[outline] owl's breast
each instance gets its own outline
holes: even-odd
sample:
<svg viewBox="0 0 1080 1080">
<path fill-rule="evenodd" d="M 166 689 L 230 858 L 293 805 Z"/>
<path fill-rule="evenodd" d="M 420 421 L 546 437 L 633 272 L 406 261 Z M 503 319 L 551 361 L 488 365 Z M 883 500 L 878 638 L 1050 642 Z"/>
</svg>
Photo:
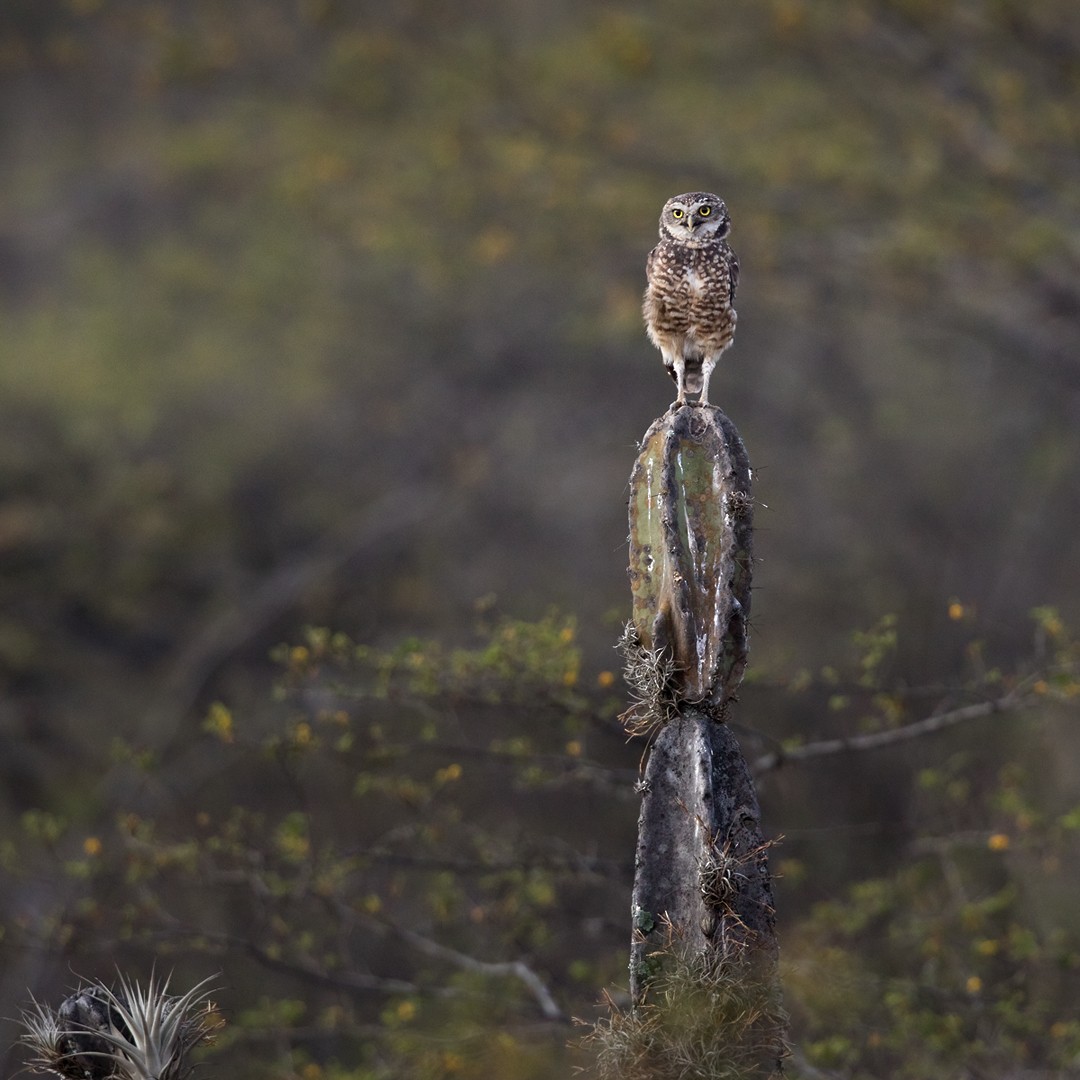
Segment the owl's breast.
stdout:
<svg viewBox="0 0 1080 1080">
<path fill-rule="evenodd" d="M 685 278 L 686 286 L 691 297 L 698 297 L 707 289 L 707 281 L 692 265 L 685 271 Z"/>
<path fill-rule="evenodd" d="M 645 299 L 645 314 L 650 330 L 660 334 L 696 339 L 701 342 L 729 333 L 734 314 L 731 308 L 731 277 L 725 245 L 716 244 L 705 247 L 691 247 L 668 242 L 659 244 L 650 259 L 648 274 L 649 285 Z"/>
</svg>

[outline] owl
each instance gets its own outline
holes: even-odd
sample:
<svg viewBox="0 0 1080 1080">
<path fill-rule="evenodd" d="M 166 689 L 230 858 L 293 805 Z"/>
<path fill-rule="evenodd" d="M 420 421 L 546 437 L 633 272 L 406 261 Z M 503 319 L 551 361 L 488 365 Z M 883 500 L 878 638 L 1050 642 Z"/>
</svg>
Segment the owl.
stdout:
<svg viewBox="0 0 1080 1080">
<path fill-rule="evenodd" d="M 660 243 L 648 254 L 647 285 L 642 308 L 649 339 L 660 349 L 665 366 L 676 382 L 678 393 L 674 406 L 690 403 L 686 394 L 698 394 L 697 404 L 707 405 L 709 380 L 719 356 L 733 341 L 737 315 L 733 307 L 739 275 L 739 261 L 726 241 L 732 225 L 724 203 L 716 194 L 696 192 L 671 197 L 663 207 L 659 223 Z"/>
</svg>

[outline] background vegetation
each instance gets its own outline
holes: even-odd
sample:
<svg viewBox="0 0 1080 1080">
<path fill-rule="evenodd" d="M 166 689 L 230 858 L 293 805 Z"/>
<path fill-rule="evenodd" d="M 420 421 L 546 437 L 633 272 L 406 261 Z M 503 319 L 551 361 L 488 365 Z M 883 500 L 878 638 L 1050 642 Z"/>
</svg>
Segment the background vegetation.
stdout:
<svg viewBox="0 0 1080 1080">
<path fill-rule="evenodd" d="M 1075 768 L 1078 458 L 1080 447 L 1080 19 L 1066 0 L 745 0 L 636 3 L 505 2 L 10 0 L 0 10 L 0 446 L 1 1014 L 121 964 L 137 976 L 157 957 L 191 983 L 220 967 L 229 1026 L 217 1050 L 221 1076 L 564 1076 L 571 1015 L 593 1018 L 599 989 L 623 982 L 638 758 L 613 719 L 624 704 L 610 647 L 627 612 L 625 487 L 637 440 L 672 392 L 640 325 L 638 302 L 659 206 L 674 191 L 712 188 L 728 200 L 743 271 L 739 334 L 712 395 L 738 424 L 755 465 L 758 533 L 752 677 L 738 710 L 748 752 L 761 757 L 765 822 L 777 834 L 782 943 L 801 1066 L 847 1076 L 1072 1075 L 1078 1069 Z M 1012 706 L 908 743 L 776 763 L 776 746 L 879 731 L 989 700 Z"/>
</svg>

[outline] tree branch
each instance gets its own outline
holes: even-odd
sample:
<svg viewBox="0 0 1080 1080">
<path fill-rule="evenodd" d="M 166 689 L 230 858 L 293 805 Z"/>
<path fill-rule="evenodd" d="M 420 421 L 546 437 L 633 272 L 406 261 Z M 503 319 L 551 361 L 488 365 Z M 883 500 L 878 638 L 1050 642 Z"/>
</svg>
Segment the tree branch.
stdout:
<svg viewBox="0 0 1080 1080">
<path fill-rule="evenodd" d="M 565 1016 L 544 983 L 533 969 L 520 960 L 495 962 L 483 961 L 432 940 L 404 927 L 389 926 L 393 933 L 419 951 L 431 957 L 447 961 L 463 969 L 488 975 L 517 978 L 528 988 L 545 1017 L 552 1020 L 564 1020 Z"/>
<path fill-rule="evenodd" d="M 1026 704 L 1028 698 L 1017 689 L 998 698 L 933 715 L 907 725 L 889 730 L 814 742 L 787 749 L 778 749 L 758 758 L 752 769 L 758 775 L 778 768 L 787 763 L 852 751 L 871 750 L 935 733 L 965 722 L 1015 710 Z"/>
</svg>

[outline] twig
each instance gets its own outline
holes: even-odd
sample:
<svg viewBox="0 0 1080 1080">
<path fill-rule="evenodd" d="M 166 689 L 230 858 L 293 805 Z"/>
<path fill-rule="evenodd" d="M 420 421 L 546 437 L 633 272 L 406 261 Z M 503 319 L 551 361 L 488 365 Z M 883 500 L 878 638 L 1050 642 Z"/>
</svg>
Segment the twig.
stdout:
<svg viewBox="0 0 1080 1080">
<path fill-rule="evenodd" d="M 484 961 L 441 944 L 403 927 L 391 927 L 394 933 L 419 951 L 431 957 L 445 960 L 465 970 L 491 975 L 517 978 L 524 983 L 535 999 L 545 1017 L 552 1020 L 565 1020 L 564 1015 L 544 983 L 533 969 L 520 960 L 494 962 Z"/>
<path fill-rule="evenodd" d="M 870 750 L 938 732 L 958 724 L 1017 709 L 1027 703 L 1027 697 L 1016 690 L 995 699 L 966 706 L 931 716 L 904 726 L 884 731 L 819 741 L 788 749 L 779 749 L 759 757 L 753 767 L 755 774 L 759 775 L 777 768 L 787 763 L 852 751 Z"/>
</svg>

